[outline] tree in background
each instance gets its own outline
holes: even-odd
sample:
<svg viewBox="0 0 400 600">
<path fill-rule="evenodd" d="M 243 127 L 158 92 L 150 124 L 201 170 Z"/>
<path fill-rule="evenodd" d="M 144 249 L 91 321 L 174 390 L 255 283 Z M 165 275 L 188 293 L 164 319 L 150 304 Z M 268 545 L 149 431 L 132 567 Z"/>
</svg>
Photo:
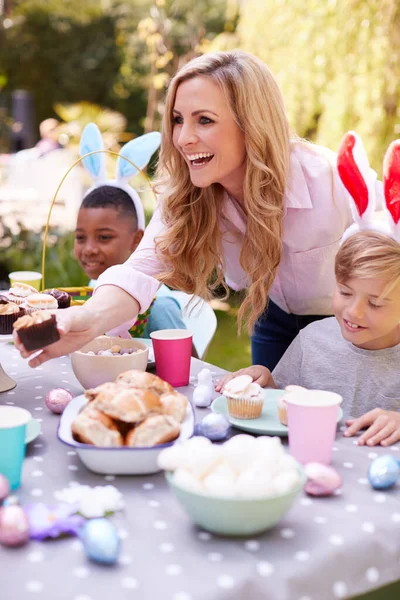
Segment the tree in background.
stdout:
<svg viewBox="0 0 400 600">
<path fill-rule="evenodd" d="M 8 14 L 0 16 L 0 31 L 2 42 L 0 46 L 0 90 L 6 93 L 18 88 L 31 90 L 35 96 L 38 122 L 50 116 L 56 103 L 70 103 L 85 102 L 102 106 L 118 111 L 126 117 L 129 130 L 137 134 L 158 126 L 165 87 L 178 65 L 200 52 L 200 46 L 224 30 L 226 4 L 231 0 L 204 0 L 193 7 L 192 0 L 67 0 L 15 0 Z"/>
<path fill-rule="evenodd" d="M 284 95 L 292 125 L 300 135 L 337 149 L 344 132 L 353 128 L 362 136 L 372 165 L 380 172 L 384 152 L 390 142 L 400 135 L 400 3 L 396 0 L 303 0 L 246 0 L 242 5 L 236 40 L 240 47 L 257 55 L 265 61 L 276 75 Z M 231 43 L 224 38 L 224 45 Z"/>
<path fill-rule="evenodd" d="M 230 0 L 205 0 L 195 3 L 191 0 L 155 0 L 149 4 L 146 16 L 137 23 L 133 22 L 124 28 L 126 38 L 124 67 L 125 85 L 129 82 L 129 75 L 133 78 L 137 75 L 138 70 L 143 73 L 142 84 L 148 92 L 145 118 L 143 124 L 145 132 L 158 128 L 163 109 L 163 102 L 165 91 L 170 79 L 179 67 L 197 55 L 201 54 L 214 37 L 223 31 L 226 25 L 227 10 Z M 133 56 L 140 57 L 136 62 L 131 61 Z"/>
</svg>

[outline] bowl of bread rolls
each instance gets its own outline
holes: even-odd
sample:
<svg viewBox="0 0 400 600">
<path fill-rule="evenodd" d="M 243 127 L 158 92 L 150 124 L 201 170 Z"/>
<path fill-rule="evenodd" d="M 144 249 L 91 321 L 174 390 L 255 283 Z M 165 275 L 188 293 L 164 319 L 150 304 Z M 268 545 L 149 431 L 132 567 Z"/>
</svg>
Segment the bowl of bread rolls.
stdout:
<svg viewBox="0 0 400 600">
<path fill-rule="evenodd" d="M 71 363 L 74 374 L 84 389 L 88 389 L 93 388 L 103 383 L 114 381 L 119 374 L 130 369 L 145 371 L 148 363 L 149 347 L 139 339 L 132 338 L 128 339 L 124 339 L 117 337 L 103 335 L 96 338 L 87 344 L 78 351 L 71 353 Z"/>
<path fill-rule="evenodd" d="M 66 407 L 61 417 L 58 432 L 59 439 L 68 446 L 74 447 L 80 459 L 89 470 L 100 474 L 121 475 L 148 474 L 158 472 L 160 468 L 157 462 L 158 454 L 165 448 L 191 437 L 194 432 L 194 411 L 186 396 L 174 390 L 171 385 L 154 374 L 138 370 L 129 370 L 119 374 L 114 382 L 107 382 L 86 390 L 85 394 L 75 397 Z"/>
</svg>

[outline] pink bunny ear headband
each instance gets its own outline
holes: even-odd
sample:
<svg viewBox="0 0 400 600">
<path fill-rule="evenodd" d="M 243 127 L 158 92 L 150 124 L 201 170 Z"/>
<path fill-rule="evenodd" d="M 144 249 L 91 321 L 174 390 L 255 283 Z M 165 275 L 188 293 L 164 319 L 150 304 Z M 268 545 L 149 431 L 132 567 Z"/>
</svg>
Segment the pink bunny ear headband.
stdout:
<svg viewBox="0 0 400 600">
<path fill-rule="evenodd" d="M 353 200 L 351 206 L 354 222 L 344 233 L 342 239 L 342 243 L 351 235 L 362 230 L 372 230 L 386 235 L 400 243 L 400 139 L 392 142 L 385 155 L 383 165 L 383 183 L 386 219 L 382 220 L 374 219 L 375 205 L 375 183 L 371 178 L 368 160 L 361 138 L 355 133 L 351 131 L 346 133 L 340 145 L 337 158 L 337 164 L 339 175 L 343 183 Z"/>
</svg>

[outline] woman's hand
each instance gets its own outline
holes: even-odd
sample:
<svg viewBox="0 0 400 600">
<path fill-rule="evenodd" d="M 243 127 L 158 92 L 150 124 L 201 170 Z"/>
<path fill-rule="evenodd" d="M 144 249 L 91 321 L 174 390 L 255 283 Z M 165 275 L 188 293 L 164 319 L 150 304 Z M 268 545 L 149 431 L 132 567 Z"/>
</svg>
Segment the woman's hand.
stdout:
<svg viewBox="0 0 400 600">
<path fill-rule="evenodd" d="M 346 421 L 348 428 L 344 433 L 345 437 L 350 437 L 362 429 L 369 428 L 358 438 L 358 444 L 372 446 L 379 444 L 383 446 L 388 446 L 400 440 L 400 413 L 376 408 L 357 419 L 353 419 Z"/>
<path fill-rule="evenodd" d="M 223 388 L 229 381 L 235 377 L 242 375 L 248 375 L 253 378 L 253 382 L 258 383 L 262 387 L 271 387 L 275 388 L 275 384 L 273 380 L 272 376 L 269 370 L 265 367 L 259 365 L 255 365 L 250 367 L 238 370 L 238 371 L 226 375 L 216 382 L 215 389 L 217 392 L 221 392 Z"/>
<path fill-rule="evenodd" d="M 35 355 L 29 362 L 30 367 L 36 367 L 50 359 L 64 355 L 77 350 L 90 341 L 99 334 L 94 326 L 94 320 L 93 316 L 86 306 L 77 306 L 56 311 L 57 326 L 60 336 L 60 340 L 42 349 L 38 355 L 38 350 L 32 351 L 27 351 L 19 339 L 17 332 L 14 332 L 14 341 L 23 358 Z"/>
<path fill-rule="evenodd" d="M 24 359 L 34 354 L 36 355 L 28 362 L 31 367 L 36 367 L 50 359 L 65 355 L 79 349 L 94 338 L 126 322 L 134 323 L 140 307 L 137 301 L 121 288 L 111 285 L 104 285 L 99 288 L 94 295 L 82 306 L 76 306 L 55 311 L 58 329 L 60 334 L 60 340 L 46 347 L 40 351 L 27 351 L 21 343 L 16 333 L 14 333 L 15 344 Z"/>
</svg>

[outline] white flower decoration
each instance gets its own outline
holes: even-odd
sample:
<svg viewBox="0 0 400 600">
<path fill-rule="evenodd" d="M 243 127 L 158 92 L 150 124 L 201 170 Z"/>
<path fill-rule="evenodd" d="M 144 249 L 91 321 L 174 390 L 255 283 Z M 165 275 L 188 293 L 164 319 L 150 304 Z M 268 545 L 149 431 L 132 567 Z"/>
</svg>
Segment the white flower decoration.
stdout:
<svg viewBox="0 0 400 600">
<path fill-rule="evenodd" d="M 87 485 L 74 485 L 53 493 L 55 497 L 59 502 L 76 505 L 76 511 L 86 518 L 92 518 L 101 517 L 108 513 L 112 513 L 125 507 L 122 494 L 115 487 L 110 485 L 91 487 Z"/>
</svg>

